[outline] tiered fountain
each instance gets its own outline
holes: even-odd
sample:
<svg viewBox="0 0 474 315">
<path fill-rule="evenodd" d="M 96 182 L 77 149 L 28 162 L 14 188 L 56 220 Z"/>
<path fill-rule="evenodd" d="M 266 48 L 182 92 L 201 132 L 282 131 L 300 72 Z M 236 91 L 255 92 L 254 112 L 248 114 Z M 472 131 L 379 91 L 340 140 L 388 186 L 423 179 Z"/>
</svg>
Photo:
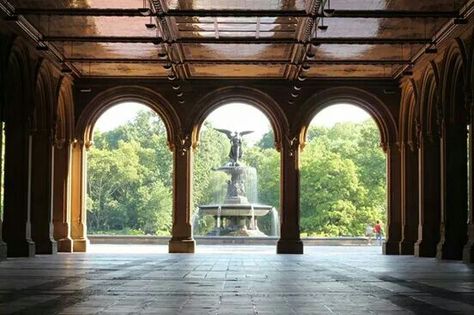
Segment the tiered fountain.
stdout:
<svg viewBox="0 0 474 315">
<path fill-rule="evenodd" d="M 221 236 L 251 236 L 255 237 L 278 236 L 278 213 L 272 206 L 249 202 L 246 191 L 246 181 L 248 181 L 248 174 L 255 173 L 255 169 L 240 164 L 238 160 L 242 158 L 242 136 L 253 131 L 236 132 L 220 129 L 215 129 L 226 134 L 231 143 L 231 147 L 229 155 L 230 161 L 216 170 L 227 174 L 231 177 L 227 182 L 227 191 L 223 203 L 204 205 L 199 206 L 194 218 L 194 222 L 193 226 L 196 227 L 199 219 L 205 216 L 213 216 L 215 219 L 215 228 L 206 235 Z M 272 213 L 272 228 L 271 235 L 267 235 L 260 231 L 258 224 L 258 218 L 266 215 Z"/>
</svg>

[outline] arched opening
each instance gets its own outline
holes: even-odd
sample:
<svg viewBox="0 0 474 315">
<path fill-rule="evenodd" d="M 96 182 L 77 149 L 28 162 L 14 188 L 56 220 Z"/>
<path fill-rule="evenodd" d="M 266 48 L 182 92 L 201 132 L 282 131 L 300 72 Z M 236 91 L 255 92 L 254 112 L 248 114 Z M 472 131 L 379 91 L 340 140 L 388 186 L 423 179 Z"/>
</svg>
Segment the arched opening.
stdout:
<svg viewBox="0 0 474 315">
<path fill-rule="evenodd" d="M 87 155 L 87 226 L 89 234 L 170 236 L 172 223 L 172 155 L 167 145 L 168 136 L 166 127 L 159 115 L 144 104 L 135 102 L 123 102 L 114 104 L 101 114 L 93 124 L 93 144 L 90 148 Z"/>
<path fill-rule="evenodd" d="M 383 236 L 387 219 L 386 166 L 386 158 L 381 145 L 381 132 L 378 124 L 366 110 L 354 104 L 332 102 L 317 111 L 306 130 L 306 143 L 301 154 L 300 193 L 300 216 L 301 236 L 307 244 L 313 242 L 320 243 L 322 237 L 324 242 L 330 242 L 341 245 L 348 244 L 366 245 L 373 244 L 382 245 L 382 239 L 374 240 L 378 231 L 377 222 L 383 228 L 379 236 Z"/>
<path fill-rule="evenodd" d="M 239 238 L 240 242 L 245 243 L 246 238 L 261 238 L 263 244 L 268 241 L 275 242 L 279 232 L 279 217 L 278 212 L 280 200 L 279 192 L 280 180 L 280 158 L 275 146 L 274 131 L 267 116 L 255 106 L 240 102 L 229 102 L 221 105 L 206 116 L 205 120 L 200 127 L 199 143 L 194 160 L 193 179 L 193 199 L 194 211 L 192 220 L 194 235 L 199 239 L 214 239 L 216 243 L 223 243 L 216 238 Z"/>
</svg>

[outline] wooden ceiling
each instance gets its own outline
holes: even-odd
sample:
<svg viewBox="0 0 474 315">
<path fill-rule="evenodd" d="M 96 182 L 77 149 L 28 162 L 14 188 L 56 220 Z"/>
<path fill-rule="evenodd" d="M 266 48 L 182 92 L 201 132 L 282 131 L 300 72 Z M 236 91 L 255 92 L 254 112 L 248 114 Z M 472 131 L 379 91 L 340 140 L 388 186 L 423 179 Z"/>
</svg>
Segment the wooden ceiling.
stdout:
<svg viewBox="0 0 474 315">
<path fill-rule="evenodd" d="M 260 78 L 295 79 L 299 77 L 318 78 L 350 78 L 354 77 L 395 78 L 428 48 L 434 46 L 447 25 L 463 22 L 461 15 L 471 7 L 473 1 L 459 0 L 277 0 L 0 0 L 0 7 L 10 20 L 20 25 L 38 45 L 39 49 L 51 52 L 66 69 L 71 69 L 78 77 L 140 77 L 192 79 L 207 78 Z"/>
</svg>

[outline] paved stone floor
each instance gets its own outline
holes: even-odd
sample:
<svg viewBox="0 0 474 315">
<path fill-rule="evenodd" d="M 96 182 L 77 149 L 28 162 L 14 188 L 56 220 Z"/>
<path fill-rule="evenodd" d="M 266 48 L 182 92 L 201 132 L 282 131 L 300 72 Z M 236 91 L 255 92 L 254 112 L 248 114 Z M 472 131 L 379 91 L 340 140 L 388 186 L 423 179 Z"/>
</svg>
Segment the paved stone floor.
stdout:
<svg viewBox="0 0 474 315">
<path fill-rule="evenodd" d="M 9 259 L 0 263 L 0 314 L 333 314 L 474 314 L 474 266 L 455 262 L 439 262 L 434 259 L 422 259 L 409 256 L 382 256 L 378 247 L 305 247 L 306 255 L 276 255 L 272 246 L 200 246 L 197 254 L 166 254 L 166 246 L 146 246 L 94 245 L 88 254 L 63 254 L 30 258 Z"/>
</svg>

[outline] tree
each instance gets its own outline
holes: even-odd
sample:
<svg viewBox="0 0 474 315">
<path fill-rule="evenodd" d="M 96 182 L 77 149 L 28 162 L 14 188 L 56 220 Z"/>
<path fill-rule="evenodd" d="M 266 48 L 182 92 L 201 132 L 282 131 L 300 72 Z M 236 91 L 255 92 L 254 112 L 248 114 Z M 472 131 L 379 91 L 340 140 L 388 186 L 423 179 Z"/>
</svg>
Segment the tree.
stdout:
<svg viewBox="0 0 474 315">
<path fill-rule="evenodd" d="M 171 228 L 172 202 L 171 185 L 172 161 L 171 154 L 166 143 L 166 130 L 162 122 L 151 112 L 139 112 L 134 120 L 113 130 L 102 133 L 97 130 L 94 134 L 95 146 L 91 149 L 88 158 L 88 226 L 91 232 L 122 233 L 127 232 L 164 235 L 169 235 Z"/>
</svg>

